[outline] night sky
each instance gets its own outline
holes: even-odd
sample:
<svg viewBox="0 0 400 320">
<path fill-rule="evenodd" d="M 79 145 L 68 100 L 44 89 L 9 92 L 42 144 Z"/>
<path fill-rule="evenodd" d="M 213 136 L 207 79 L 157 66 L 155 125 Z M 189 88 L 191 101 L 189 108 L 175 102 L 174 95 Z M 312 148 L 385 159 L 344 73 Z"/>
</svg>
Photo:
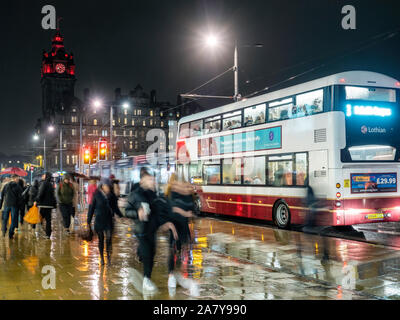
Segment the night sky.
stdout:
<svg viewBox="0 0 400 320">
<path fill-rule="evenodd" d="M 379 72 L 400 79 L 400 34 L 396 33 L 392 38 L 373 37 L 400 27 L 398 1 L 276 0 L 223 1 L 161 0 L 136 1 L 132 0 L 95 1 L 89 0 L 79 1 L 71 0 L 49 1 L 15 0 L 0 3 L 0 100 L 1 106 L 0 129 L 0 153 L 21 154 L 30 144 L 36 119 L 41 116 L 41 100 L 40 73 L 42 49 L 50 50 L 53 31 L 41 29 L 41 7 L 49 3 L 56 7 L 58 17 L 63 17 L 61 28 L 67 52 L 74 52 L 77 80 L 75 96 L 81 98 L 85 87 L 105 99 L 112 99 L 115 88 L 120 87 L 124 95 L 140 83 L 146 92 L 156 88 L 158 100 L 176 103 L 177 94 L 190 91 L 233 65 L 233 44 L 236 39 L 239 45 L 262 43 L 264 48 L 239 48 L 240 94 L 246 95 L 317 67 L 314 71 L 308 73 L 292 82 L 285 82 L 280 86 L 287 86 L 341 71 L 362 69 Z M 196 93 L 204 94 L 233 95 L 233 74 L 229 74 Z M 346 4 L 355 5 L 357 12 L 357 30 L 343 30 L 341 26 L 341 8 Z M 218 34 L 224 43 L 217 50 L 211 51 L 204 46 L 203 36 L 212 31 Z M 199 100 L 200 104 L 215 105 L 222 102 Z"/>
</svg>

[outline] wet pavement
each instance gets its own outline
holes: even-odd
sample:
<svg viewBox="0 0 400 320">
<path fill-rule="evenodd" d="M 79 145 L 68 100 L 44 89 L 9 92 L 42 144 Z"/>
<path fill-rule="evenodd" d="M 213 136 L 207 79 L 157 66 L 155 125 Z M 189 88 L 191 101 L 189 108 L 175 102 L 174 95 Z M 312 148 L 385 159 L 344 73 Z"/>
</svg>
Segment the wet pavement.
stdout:
<svg viewBox="0 0 400 320">
<path fill-rule="evenodd" d="M 159 233 L 156 260 L 152 279 L 158 287 L 158 293 L 152 297 L 144 297 L 141 292 L 142 266 L 136 259 L 137 242 L 132 231 L 133 222 L 125 219 L 117 221 L 113 241 L 112 266 L 100 267 L 96 237 L 89 243 L 78 237 L 79 223 L 75 221 L 73 234 L 68 235 L 63 232 L 59 213 L 53 211 L 53 234 L 49 241 L 42 236 L 38 238 L 25 223 L 12 241 L 7 238 L 0 238 L 0 299 L 65 299 L 72 300 L 103 299 L 107 300 L 118 299 L 197 299 L 270 300 L 277 299 L 328 300 L 347 299 L 400 299 L 400 253 L 399 248 L 282 230 L 208 218 L 197 219 L 190 226 L 195 239 L 192 249 L 184 253 L 180 270 L 183 279 L 192 279 L 199 285 L 200 297 L 192 297 L 186 288 L 178 286 L 175 293 L 167 291 L 167 241 L 166 234 Z M 53 266 L 56 273 L 55 289 L 45 289 L 42 285 L 47 274 L 45 266 Z"/>
</svg>

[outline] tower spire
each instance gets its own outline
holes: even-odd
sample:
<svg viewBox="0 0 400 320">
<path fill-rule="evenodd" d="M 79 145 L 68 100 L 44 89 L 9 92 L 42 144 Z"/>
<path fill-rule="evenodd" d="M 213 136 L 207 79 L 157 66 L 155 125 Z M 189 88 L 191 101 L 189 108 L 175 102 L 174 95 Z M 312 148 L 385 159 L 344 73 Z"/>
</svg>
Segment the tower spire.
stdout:
<svg viewBox="0 0 400 320">
<path fill-rule="evenodd" d="M 59 33 L 60 29 L 60 21 L 64 18 L 60 17 L 58 18 L 57 19 L 57 30 Z"/>
</svg>

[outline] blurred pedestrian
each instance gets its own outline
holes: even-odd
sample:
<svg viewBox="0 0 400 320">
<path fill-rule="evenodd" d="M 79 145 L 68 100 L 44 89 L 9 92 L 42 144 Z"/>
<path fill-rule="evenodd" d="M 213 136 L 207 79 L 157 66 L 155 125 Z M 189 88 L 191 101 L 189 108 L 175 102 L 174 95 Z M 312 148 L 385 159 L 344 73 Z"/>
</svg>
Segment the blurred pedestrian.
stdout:
<svg viewBox="0 0 400 320">
<path fill-rule="evenodd" d="M 115 175 L 111 174 L 110 177 L 110 179 L 112 183 L 112 192 L 114 193 L 117 198 L 119 198 L 120 194 L 119 180 L 115 178 Z"/>
<path fill-rule="evenodd" d="M 92 202 L 89 208 L 87 221 L 89 228 L 94 214 L 95 216 L 94 229 L 98 236 L 98 245 L 101 265 L 104 265 L 104 240 L 106 243 L 107 261 L 109 265 L 111 264 L 112 244 L 112 234 L 114 227 L 114 214 L 116 214 L 122 218 L 122 214 L 118 207 L 116 196 L 111 192 L 112 184 L 111 180 L 107 179 L 103 179 L 100 183 L 99 187 L 93 196 Z"/>
<path fill-rule="evenodd" d="M 89 180 L 89 184 L 87 190 L 87 203 L 89 207 L 92 202 L 93 196 L 97 189 L 97 180 L 92 178 L 92 179 Z"/>
<path fill-rule="evenodd" d="M 38 206 L 40 211 L 40 215 L 45 219 L 46 223 L 46 228 L 45 230 L 47 239 L 51 239 L 50 238 L 52 231 L 51 225 L 52 213 L 52 209 L 56 208 L 57 204 L 55 196 L 55 191 L 52 183 L 51 182 L 51 174 L 47 172 L 42 175 L 42 180 L 39 186 L 38 194 L 35 200 L 34 205 Z"/>
<path fill-rule="evenodd" d="M 2 228 L 3 236 L 7 235 L 6 234 L 8 221 L 11 213 L 11 225 L 9 231 L 9 238 L 13 239 L 15 229 L 18 225 L 18 211 L 21 204 L 22 196 L 22 190 L 18 183 L 19 176 L 13 174 L 10 181 L 4 187 L 1 193 L 0 207 L 4 205 L 4 209 L 2 213 Z"/>
<path fill-rule="evenodd" d="M 174 225 L 166 217 L 165 213 L 161 212 L 162 208 L 161 202 L 157 202 L 158 198 L 156 192 L 155 178 L 149 174 L 147 169 L 142 168 L 141 173 L 141 179 L 138 185 L 136 184 L 128 197 L 128 204 L 126 208 L 127 216 L 134 216 L 132 212 L 136 213 L 137 219 L 135 219 L 135 232 L 139 242 L 138 254 L 140 260 L 143 264 L 143 272 L 144 276 L 143 283 L 143 291 L 144 295 L 153 293 L 157 291 L 155 284 L 151 281 L 151 277 L 154 263 L 154 258 L 156 250 L 156 236 L 157 230 L 171 230 L 176 240 L 179 239 Z"/>
<path fill-rule="evenodd" d="M 304 200 L 304 205 L 308 208 L 306 217 L 305 222 L 305 227 L 312 227 L 316 226 L 317 217 L 316 216 L 316 208 L 317 200 L 315 196 L 314 192 L 311 186 L 307 185 L 307 194 Z"/>
<path fill-rule="evenodd" d="M 80 190 L 79 185 L 74 177 L 71 176 L 70 178 L 70 182 L 72 183 L 74 190 L 74 194 L 72 206 L 72 217 L 75 218 L 76 213 L 80 212 L 79 211 L 80 205 L 79 206 L 80 200 Z M 74 219 L 73 220 L 74 222 Z"/>
<path fill-rule="evenodd" d="M 21 199 L 20 202 L 18 210 L 19 224 L 23 225 L 24 220 L 23 219 L 25 214 L 27 199 L 28 197 L 27 192 L 25 192 L 28 188 L 24 179 L 20 178 L 18 180 L 18 184 L 20 187 L 22 191 Z M 15 229 L 18 229 L 18 225 L 17 228 Z"/>
<path fill-rule="evenodd" d="M 33 207 L 35 200 L 38 194 L 39 188 L 39 182 L 36 178 L 33 182 L 32 186 L 30 186 L 28 193 L 27 211 Z M 36 225 L 34 224 L 32 224 L 32 229 L 36 229 Z"/>
<path fill-rule="evenodd" d="M 73 215 L 73 202 L 75 194 L 74 186 L 71 182 L 69 175 L 66 175 L 60 183 L 57 190 L 57 194 L 59 203 L 59 207 L 62 217 L 64 228 L 67 234 L 71 233 L 70 232 L 71 218 Z"/>
<path fill-rule="evenodd" d="M 191 238 L 189 226 L 189 218 L 194 217 L 193 213 L 194 209 L 193 190 L 192 186 L 185 181 L 178 181 L 177 176 L 172 173 L 167 187 L 165 195 L 169 201 L 172 209 L 172 218 L 178 234 L 178 240 L 175 240 L 171 232 L 170 231 L 169 244 L 168 271 L 169 275 L 168 283 L 168 287 L 172 288 L 176 288 L 177 283 L 174 271 L 176 264 L 181 262 L 182 246 L 190 243 Z M 192 288 L 189 288 L 195 296 L 195 283 L 193 282 Z"/>
</svg>

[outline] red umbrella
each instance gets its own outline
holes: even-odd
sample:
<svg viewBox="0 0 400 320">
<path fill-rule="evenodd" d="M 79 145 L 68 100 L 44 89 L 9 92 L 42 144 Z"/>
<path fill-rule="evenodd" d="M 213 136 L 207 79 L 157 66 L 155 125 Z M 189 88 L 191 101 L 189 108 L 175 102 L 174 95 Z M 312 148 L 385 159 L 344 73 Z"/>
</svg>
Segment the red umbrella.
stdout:
<svg viewBox="0 0 400 320">
<path fill-rule="evenodd" d="M 9 175 L 15 174 L 19 176 L 23 177 L 28 175 L 28 173 L 20 168 L 16 167 L 9 167 L 11 168 L 6 168 L 6 169 L 0 172 L 0 175 L 11 174 Z"/>
</svg>

